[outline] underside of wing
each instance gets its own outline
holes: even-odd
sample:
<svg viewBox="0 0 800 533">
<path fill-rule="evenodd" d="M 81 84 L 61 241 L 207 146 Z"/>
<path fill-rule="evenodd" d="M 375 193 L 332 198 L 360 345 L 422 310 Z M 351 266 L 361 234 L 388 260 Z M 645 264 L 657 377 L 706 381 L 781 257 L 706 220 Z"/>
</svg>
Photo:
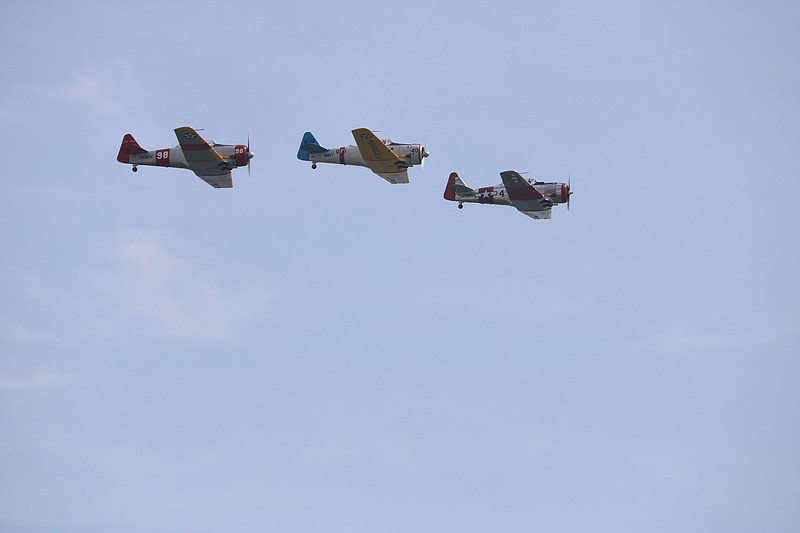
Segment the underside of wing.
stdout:
<svg viewBox="0 0 800 533">
<path fill-rule="evenodd" d="M 408 173 L 405 169 L 401 172 L 384 173 L 375 171 L 373 169 L 373 172 L 384 179 L 393 184 L 408 184 L 409 182 Z"/>
<path fill-rule="evenodd" d="M 551 208 L 535 211 L 527 211 L 517 208 L 520 212 L 534 219 L 551 219 L 552 210 Z"/>
<path fill-rule="evenodd" d="M 197 175 L 199 177 L 213 187 L 218 188 L 232 188 L 233 186 L 231 172 L 229 171 L 224 174 L 208 175 L 202 174 L 195 172 Z"/>
<path fill-rule="evenodd" d="M 408 183 L 407 172 L 405 171 L 408 165 L 402 160 L 368 129 L 364 128 L 360 128 L 351 131 L 366 165 L 375 173 L 394 183 Z M 402 178 L 388 178 L 383 174 L 403 174 L 405 177 L 405 181 L 401 181 Z"/>
<path fill-rule="evenodd" d="M 182 127 L 175 129 L 176 136 L 189 168 L 202 179 L 214 187 L 219 188 L 228 188 L 232 187 L 230 164 L 215 150 L 191 127 Z"/>
</svg>

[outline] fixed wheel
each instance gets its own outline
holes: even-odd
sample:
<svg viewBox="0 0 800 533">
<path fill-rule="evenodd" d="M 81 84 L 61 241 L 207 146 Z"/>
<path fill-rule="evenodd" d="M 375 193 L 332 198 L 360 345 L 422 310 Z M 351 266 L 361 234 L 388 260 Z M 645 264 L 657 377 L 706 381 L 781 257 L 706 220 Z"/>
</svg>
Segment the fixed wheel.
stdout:
<svg viewBox="0 0 800 533">
<path fill-rule="evenodd" d="M 317 164 L 315 163 L 312 164 L 312 169 L 316 169 L 317 168 Z"/>
<path fill-rule="evenodd" d="M 132 169 L 133 172 L 137 172 L 138 170 L 139 169 L 135 166 L 133 166 Z"/>
<path fill-rule="evenodd" d="M 461 209 L 463 209 L 463 204 L 458 204 L 458 208 Z"/>
</svg>

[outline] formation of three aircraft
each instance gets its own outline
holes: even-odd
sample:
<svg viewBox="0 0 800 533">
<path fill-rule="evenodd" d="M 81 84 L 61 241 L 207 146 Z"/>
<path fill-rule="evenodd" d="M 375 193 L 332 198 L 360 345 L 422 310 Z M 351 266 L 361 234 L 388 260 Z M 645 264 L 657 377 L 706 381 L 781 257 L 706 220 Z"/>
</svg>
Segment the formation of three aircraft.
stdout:
<svg viewBox="0 0 800 533">
<path fill-rule="evenodd" d="M 247 165 L 250 174 L 250 160 L 255 156 L 248 145 L 226 145 L 204 140 L 192 127 L 181 127 L 174 130 L 178 140 L 178 146 L 150 151 L 142 149 L 131 134 L 124 135 L 117 160 L 131 165 L 135 173 L 139 165 L 187 168 L 215 188 L 232 188 L 231 169 Z M 363 166 L 393 184 L 409 182 L 407 168 L 422 164 L 429 155 L 422 144 L 407 144 L 378 139 L 368 128 L 351 130 L 357 144 L 333 149 L 323 148 L 309 131 L 304 134 L 297 156 L 300 160 L 312 162 L 312 169 L 321 163 Z M 460 209 L 466 203 L 510 205 L 533 219 L 550 219 L 553 204 L 567 203 L 568 208 L 571 194 L 569 183 L 543 182 L 526 179 L 515 170 L 501 172 L 502 184 L 474 189 L 465 185 L 456 172 L 450 174 L 444 193 L 444 199 L 457 202 Z"/>
</svg>

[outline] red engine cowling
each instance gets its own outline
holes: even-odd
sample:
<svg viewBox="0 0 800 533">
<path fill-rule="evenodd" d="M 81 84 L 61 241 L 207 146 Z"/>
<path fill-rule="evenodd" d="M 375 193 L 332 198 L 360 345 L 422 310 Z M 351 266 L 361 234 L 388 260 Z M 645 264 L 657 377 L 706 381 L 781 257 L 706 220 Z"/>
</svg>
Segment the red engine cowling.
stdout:
<svg viewBox="0 0 800 533">
<path fill-rule="evenodd" d="M 570 194 L 568 185 L 562 183 L 561 185 L 560 196 L 560 203 L 564 203 L 568 202 L 569 198 L 569 194 Z"/>
<path fill-rule="evenodd" d="M 248 147 L 245 145 L 235 145 L 234 158 L 237 167 L 246 166 L 248 163 L 249 158 L 248 155 Z"/>
</svg>

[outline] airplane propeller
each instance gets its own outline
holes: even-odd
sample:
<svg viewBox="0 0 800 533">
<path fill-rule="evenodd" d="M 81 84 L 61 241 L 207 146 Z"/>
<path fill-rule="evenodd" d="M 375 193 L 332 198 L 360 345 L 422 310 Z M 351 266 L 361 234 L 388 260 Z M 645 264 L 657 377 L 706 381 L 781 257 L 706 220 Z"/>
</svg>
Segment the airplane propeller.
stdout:
<svg viewBox="0 0 800 533">
<path fill-rule="evenodd" d="M 250 138 L 248 133 L 247 142 L 247 154 L 248 160 L 247 164 L 248 172 L 248 177 L 252 176 L 251 175 L 251 162 L 253 155 L 251 151 L 250 150 Z"/>
<path fill-rule="evenodd" d="M 570 206 L 570 200 L 573 193 L 572 194 L 571 187 L 571 172 L 568 177 L 567 192 L 568 193 L 567 200 L 567 209 L 569 212 Z"/>
</svg>

